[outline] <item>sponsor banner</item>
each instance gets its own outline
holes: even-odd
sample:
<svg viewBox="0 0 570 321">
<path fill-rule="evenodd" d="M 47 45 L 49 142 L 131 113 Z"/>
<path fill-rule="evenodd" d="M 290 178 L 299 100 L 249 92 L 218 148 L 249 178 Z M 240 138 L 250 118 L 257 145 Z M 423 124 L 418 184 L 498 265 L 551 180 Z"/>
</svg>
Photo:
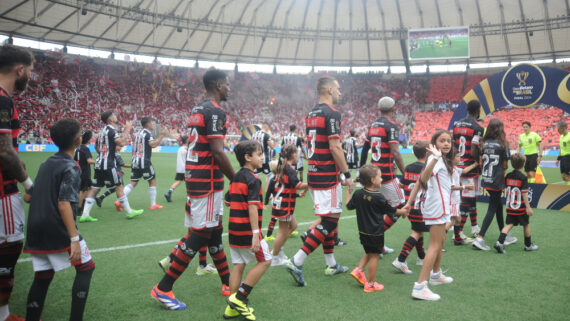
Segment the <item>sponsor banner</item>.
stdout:
<svg viewBox="0 0 570 321">
<path fill-rule="evenodd" d="M 566 185 L 550 184 L 539 184 L 529 183 L 529 191 L 528 196 L 531 208 L 556 210 L 570 212 L 570 186 Z M 489 201 L 489 195 L 486 190 L 481 189 L 481 195 L 478 197 L 478 201 L 488 203 Z M 505 202 L 504 196 L 502 199 Z"/>
<path fill-rule="evenodd" d="M 450 130 L 455 122 L 467 116 L 467 103 L 472 100 L 478 100 L 481 104 L 481 118 L 501 108 L 508 106 L 519 108 L 527 108 L 541 103 L 557 107 L 570 114 L 570 73 L 566 70 L 548 67 L 540 67 L 526 62 L 512 67 L 505 71 L 493 75 L 479 83 L 463 97 L 450 122 L 449 126 Z"/>
<path fill-rule="evenodd" d="M 18 147 L 19 152 L 58 152 L 58 147 L 53 144 L 19 144 L 19 149 Z M 179 146 L 158 146 L 155 148 L 153 148 L 153 152 L 160 153 L 177 153 Z M 121 148 L 121 152 L 132 152 L 132 145 L 126 145 Z M 96 153 L 94 145 L 88 145 L 91 152 Z"/>
</svg>

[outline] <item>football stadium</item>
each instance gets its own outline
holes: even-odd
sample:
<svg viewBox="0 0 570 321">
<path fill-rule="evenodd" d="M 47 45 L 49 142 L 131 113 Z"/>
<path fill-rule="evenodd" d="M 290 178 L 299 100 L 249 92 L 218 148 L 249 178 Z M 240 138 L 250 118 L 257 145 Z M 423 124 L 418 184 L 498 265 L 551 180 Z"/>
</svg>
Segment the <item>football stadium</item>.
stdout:
<svg viewBox="0 0 570 321">
<path fill-rule="evenodd" d="M 440 0 L 431 1 L 391 0 L 1 0 L 0 13 L 0 320 L 368 320 L 382 317 L 391 320 L 567 320 L 570 283 L 567 275 L 570 216 L 570 9 L 568 1 Z"/>
</svg>

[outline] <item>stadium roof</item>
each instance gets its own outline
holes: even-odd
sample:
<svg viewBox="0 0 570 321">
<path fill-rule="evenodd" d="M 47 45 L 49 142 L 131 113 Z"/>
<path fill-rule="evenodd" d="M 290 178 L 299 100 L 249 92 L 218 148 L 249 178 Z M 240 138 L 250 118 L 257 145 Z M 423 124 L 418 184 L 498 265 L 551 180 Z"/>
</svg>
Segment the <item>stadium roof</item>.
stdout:
<svg viewBox="0 0 570 321">
<path fill-rule="evenodd" d="M 409 65 L 407 57 L 407 29 L 470 26 L 470 59 L 451 60 L 464 63 L 549 59 L 570 56 L 570 10 L 568 0 L 367 0 L 0 0 L 0 32 L 10 35 L 77 46 L 146 55 L 229 62 L 290 65 L 335 66 L 374 66 Z"/>
</svg>

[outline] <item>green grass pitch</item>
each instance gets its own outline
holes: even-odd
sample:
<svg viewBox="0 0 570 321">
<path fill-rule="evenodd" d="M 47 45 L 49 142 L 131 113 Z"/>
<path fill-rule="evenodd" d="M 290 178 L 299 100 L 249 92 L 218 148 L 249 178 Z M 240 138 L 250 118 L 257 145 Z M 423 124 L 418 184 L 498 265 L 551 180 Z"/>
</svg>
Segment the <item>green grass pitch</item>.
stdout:
<svg viewBox="0 0 570 321">
<path fill-rule="evenodd" d="M 428 40 L 418 40 L 419 48 L 411 52 L 410 53 L 410 58 L 415 59 L 443 58 L 456 57 L 469 57 L 469 41 L 468 37 L 452 37 L 452 44 L 449 48 L 447 40 L 444 40 L 442 45 L 440 48 L 434 41 Z"/>
<path fill-rule="evenodd" d="M 506 255 L 477 251 L 470 246 L 457 247 L 446 241 L 447 253 L 443 253 L 443 269 L 455 279 L 454 283 L 431 288 L 443 298 L 437 302 L 414 301 L 410 296 L 413 284 L 417 279 L 420 269 L 415 263 L 417 255 L 414 250 L 408 259 L 411 275 L 399 274 L 391 265 L 411 231 L 408 220 L 400 220 L 386 234 L 386 244 L 397 251 L 380 259 L 377 278 L 386 288 L 381 292 L 367 294 L 348 273 L 327 278 L 324 274 L 325 262 L 320 248 L 307 259 L 303 270 L 308 286 L 299 289 L 284 268 L 270 268 L 252 292 L 250 300 L 258 320 L 415 320 L 496 320 L 500 319 L 523 320 L 567 320 L 570 279 L 568 275 L 570 236 L 567 231 L 570 221 L 570 213 L 536 209 L 531 221 L 533 241 L 541 247 L 537 252 L 523 252 L 522 228 L 513 228 L 513 235 L 519 238 L 519 243 L 508 246 Z M 106 199 L 101 210 L 95 206 L 91 214 L 101 220 L 97 223 L 83 223 L 78 225 L 89 246 L 96 264 L 84 320 L 221 320 L 226 303 L 220 292 L 220 282 L 217 275 L 195 276 L 197 262 L 192 262 L 187 270 L 175 284 L 174 293 L 189 306 L 186 311 L 166 311 L 150 298 L 150 290 L 163 276 L 156 262 L 169 253 L 176 240 L 185 234 L 183 215 L 185 195 L 183 186 L 174 192 L 173 203 L 166 203 L 162 195 L 172 182 L 175 172 L 175 154 L 153 154 L 158 180 L 158 201 L 166 208 L 155 211 L 148 210 L 148 184 L 141 182 L 129 197 L 132 208 L 145 208 L 145 214 L 130 221 L 113 208 L 114 195 Z M 42 320 L 65 320 L 69 315 L 74 268 L 56 274 L 49 291 L 42 316 Z M 353 269 L 364 252 L 359 242 L 354 211 L 345 211 L 339 224 L 340 237 L 349 244 L 335 249 L 336 261 Z M 10 305 L 12 313 L 24 316 L 28 290 L 33 279 L 33 269 L 28 255 L 22 255 L 16 270 L 15 286 Z M 314 218 L 311 197 L 298 200 L 295 214 L 300 224 L 298 231 L 303 232 Z M 51 153 L 21 153 L 33 178 L 39 166 Z M 291 238 L 284 247 L 286 254 L 291 257 L 301 246 L 300 238 Z M 559 170 L 545 168 L 544 172 L 549 182 L 560 182 Z M 499 235 L 494 221 L 486 236 L 487 244 L 493 244 Z M 480 225 L 488 205 L 481 202 L 478 206 Z M 264 228 L 271 214 L 267 210 L 264 214 Z M 404 155 L 406 164 L 413 161 L 413 155 Z M 238 167 L 234 155 L 230 155 L 234 169 Z M 229 248 L 225 236 L 224 241 L 229 260 Z M 130 160 L 130 154 L 124 154 L 124 160 Z M 224 220 L 227 227 L 227 215 Z"/>
</svg>

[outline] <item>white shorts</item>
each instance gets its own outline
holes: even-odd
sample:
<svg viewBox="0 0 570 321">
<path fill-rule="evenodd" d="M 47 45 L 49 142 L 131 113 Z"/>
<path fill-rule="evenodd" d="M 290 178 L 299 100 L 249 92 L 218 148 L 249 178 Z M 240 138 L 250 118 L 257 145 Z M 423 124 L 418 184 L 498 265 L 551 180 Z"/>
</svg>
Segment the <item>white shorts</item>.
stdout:
<svg viewBox="0 0 570 321">
<path fill-rule="evenodd" d="M 72 265 L 69 260 L 69 254 L 68 250 L 63 252 L 44 254 L 32 254 L 32 261 L 34 272 L 50 270 L 59 271 L 68 268 Z M 81 258 L 80 262 L 74 262 L 73 266 L 74 265 L 84 264 L 88 262 L 92 259 L 90 252 L 84 239 L 80 241 L 81 254 Z"/>
<path fill-rule="evenodd" d="M 424 217 L 425 225 L 438 225 L 445 224 L 450 222 L 451 215 L 449 214 L 445 214 L 436 218 L 432 219 L 431 219 L 423 213 L 422 213 Z"/>
<path fill-rule="evenodd" d="M 249 248 L 242 248 L 230 247 L 230 252 L 233 265 L 234 264 L 247 264 L 253 261 L 262 262 L 266 262 L 271 260 L 273 256 L 270 251 L 267 243 L 264 239 L 260 239 L 260 250 L 254 254 Z"/>
<path fill-rule="evenodd" d="M 309 189 L 309 191 L 314 203 L 314 209 L 315 215 L 323 216 L 333 214 L 338 214 L 342 212 L 342 187 L 340 183 L 339 184 L 330 189 L 324 190 L 319 190 Z"/>
<path fill-rule="evenodd" d="M 450 208 L 451 210 L 451 217 L 456 217 L 460 216 L 460 204 L 451 204 Z"/>
<path fill-rule="evenodd" d="M 291 222 L 293 218 L 293 215 L 295 214 L 290 214 L 292 215 L 289 215 L 285 217 L 279 218 L 278 221 L 281 222 Z"/>
<path fill-rule="evenodd" d="M 479 177 L 474 177 L 476 178 L 461 178 L 460 181 L 462 186 L 467 186 L 465 185 L 473 183 L 475 187 L 474 190 L 468 190 L 466 189 L 461 191 L 461 197 L 470 198 L 477 198 L 478 195 L 480 195 L 480 182 Z"/>
<path fill-rule="evenodd" d="M 25 212 L 23 203 L 20 192 L 0 198 L 0 245 L 7 243 L 18 242 L 24 239 Z"/>
<path fill-rule="evenodd" d="M 402 188 L 400 187 L 400 183 L 398 178 L 394 177 L 394 179 L 388 183 L 381 185 L 380 191 L 387 200 L 390 205 L 395 208 L 401 204 L 405 202 L 405 195 Z"/>
<path fill-rule="evenodd" d="M 223 194 L 222 190 L 217 192 L 214 192 L 203 198 L 190 198 L 191 208 L 191 217 L 190 228 L 198 229 L 218 227 L 220 218 L 223 216 Z M 186 215 L 186 219 L 188 219 L 188 215 Z"/>
</svg>

